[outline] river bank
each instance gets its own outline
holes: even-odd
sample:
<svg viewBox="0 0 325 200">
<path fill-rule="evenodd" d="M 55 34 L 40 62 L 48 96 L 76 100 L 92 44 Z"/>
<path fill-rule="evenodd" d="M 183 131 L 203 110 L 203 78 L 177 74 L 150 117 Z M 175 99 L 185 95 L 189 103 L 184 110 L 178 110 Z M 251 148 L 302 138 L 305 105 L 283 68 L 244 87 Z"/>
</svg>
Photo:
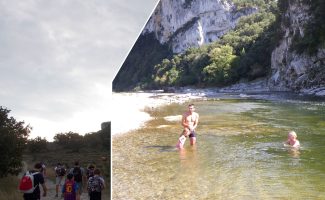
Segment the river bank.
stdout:
<svg viewBox="0 0 325 200">
<path fill-rule="evenodd" d="M 144 92 L 118 93 L 113 93 L 112 98 L 111 111 L 115 114 L 111 121 L 112 123 L 112 136 L 116 135 L 123 134 L 128 132 L 139 128 L 143 126 L 145 122 L 153 118 L 145 110 L 152 109 L 165 105 L 174 104 L 172 103 L 180 104 L 192 100 L 198 99 L 202 99 L 206 98 L 206 94 L 198 92 L 195 93 L 191 92 L 164 93 L 163 91 L 148 91 Z"/>
<path fill-rule="evenodd" d="M 225 99 L 234 98 L 243 99 L 247 98 L 256 99 L 274 100 L 281 99 L 318 100 L 325 100 L 325 96 L 319 95 L 315 95 L 315 91 L 318 91 L 318 94 L 323 94 L 321 89 L 311 91 L 310 89 L 304 93 L 295 93 L 287 91 L 270 91 L 265 80 L 258 80 L 258 81 L 247 83 L 241 83 L 227 87 L 221 88 L 192 88 L 188 87 L 180 88 L 168 88 L 165 90 L 160 90 L 133 92 L 121 93 L 113 93 L 111 107 L 112 113 L 115 113 L 112 119 L 112 135 L 116 135 L 123 134 L 141 127 L 149 120 L 153 118 L 145 111 L 158 107 L 175 103 L 180 104 L 187 102 L 198 100 L 205 100 L 213 98 Z"/>
</svg>

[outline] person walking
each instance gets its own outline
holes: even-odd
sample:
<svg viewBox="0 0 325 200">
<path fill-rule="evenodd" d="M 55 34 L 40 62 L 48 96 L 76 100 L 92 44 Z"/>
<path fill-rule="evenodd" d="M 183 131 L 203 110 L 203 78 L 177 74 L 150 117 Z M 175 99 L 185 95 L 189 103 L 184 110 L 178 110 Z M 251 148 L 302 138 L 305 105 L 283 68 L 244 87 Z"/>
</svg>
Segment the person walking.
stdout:
<svg viewBox="0 0 325 200">
<path fill-rule="evenodd" d="M 74 180 L 74 178 L 73 174 L 69 173 L 67 176 L 67 178 L 62 188 L 62 192 L 64 199 L 65 200 L 77 200 L 79 199 L 78 186 Z"/>
<path fill-rule="evenodd" d="M 89 194 L 90 200 L 101 200 L 101 193 L 102 191 L 105 187 L 105 183 L 103 177 L 100 176 L 100 171 L 99 169 L 95 169 L 94 172 L 94 176 L 90 177 L 87 183 L 87 187 Z"/>
<path fill-rule="evenodd" d="M 74 180 L 78 186 L 78 191 L 80 195 L 82 194 L 83 190 L 83 178 L 85 173 L 83 168 L 79 166 L 79 161 L 75 161 L 74 166 L 74 167 L 70 169 L 69 173 L 72 173 L 74 177 Z"/>
<path fill-rule="evenodd" d="M 64 180 L 64 177 L 66 173 L 66 169 L 64 167 L 61 163 L 57 163 L 57 166 L 54 168 L 56 176 L 56 193 L 55 197 L 59 197 L 58 196 L 59 189 L 62 184 Z"/>
<path fill-rule="evenodd" d="M 23 195 L 24 200 L 40 200 L 41 198 L 41 192 L 39 184 L 40 186 L 41 184 L 43 191 L 43 196 L 44 198 L 47 194 L 47 187 L 46 187 L 43 175 L 41 172 L 42 168 L 42 164 L 40 163 L 36 163 L 33 170 L 27 171 L 23 176 L 20 183 L 19 188 L 24 194 Z"/>
</svg>

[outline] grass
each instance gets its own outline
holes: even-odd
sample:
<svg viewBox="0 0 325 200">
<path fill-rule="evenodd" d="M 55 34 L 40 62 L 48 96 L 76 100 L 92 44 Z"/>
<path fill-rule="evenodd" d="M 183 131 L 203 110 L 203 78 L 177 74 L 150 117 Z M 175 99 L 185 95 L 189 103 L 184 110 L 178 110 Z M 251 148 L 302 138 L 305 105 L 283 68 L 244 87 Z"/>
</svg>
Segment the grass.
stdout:
<svg viewBox="0 0 325 200">
<path fill-rule="evenodd" d="M 22 193 L 21 193 L 18 191 L 19 179 L 17 176 L 7 176 L 9 177 L 0 178 L 0 200 L 13 200 L 22 199 Z"/>
</svg>

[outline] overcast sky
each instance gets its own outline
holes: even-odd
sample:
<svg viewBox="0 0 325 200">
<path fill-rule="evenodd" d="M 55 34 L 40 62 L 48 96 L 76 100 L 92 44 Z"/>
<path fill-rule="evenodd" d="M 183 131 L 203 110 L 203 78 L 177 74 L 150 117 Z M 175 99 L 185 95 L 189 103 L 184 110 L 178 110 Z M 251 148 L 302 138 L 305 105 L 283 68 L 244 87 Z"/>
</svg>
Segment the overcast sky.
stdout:
<svg viewBox="0 0 325 200">
<path fill-rule="evenodd" d="M 113 79 L 134 43 L 157 3 L 157 0 L 57 0 L 53 1 L 45 0 L 0 0 L 0 105 L 10 110 L 10 115 L 20 121 L 24 121 L 33 127 L 31 137 L 40 136 L 52 140 L 55 133 L 73 131 L 82 134 L 100 130 L 101 122 L 110 121 L 114 113 L 110 113 L 111 84 Z"/>
</svg>

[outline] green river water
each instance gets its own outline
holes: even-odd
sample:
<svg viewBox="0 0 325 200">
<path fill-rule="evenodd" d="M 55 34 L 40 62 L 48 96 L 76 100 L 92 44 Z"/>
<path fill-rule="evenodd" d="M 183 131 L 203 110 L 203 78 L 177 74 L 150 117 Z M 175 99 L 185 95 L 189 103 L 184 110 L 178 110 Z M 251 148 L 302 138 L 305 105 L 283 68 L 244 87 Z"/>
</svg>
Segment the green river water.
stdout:
<svg viewBox="0 0 325 200">
<path fill-rule="evenodd" d="M 308 100 L 297 97 L 283 97 L 268 95 L 243 98 L 234 98 L 230 96 L 195 101 L 196 110 L 200 115 L 199 125 L 197 129 L 197 143 L 195 147 L 189 145 L 189 140 L 186 141 L 185 149 L 180 151 L 175 148 L 178 136 L 182 130 L 178 116 L 187 109 L 187 104 L 174 104 L 153 110 L 147 109 L 154 118 L 148 122 L 145 127 L 127 134 L 114 136 L 112 144 L 112 195 L 113 199 L 225 199 L 305 199 L 325 199 L 325 101 Z M 302 147 L 298 150 L 291 149 L 283 145 L 289 130 L 295 130 Z"/>
</svg>

